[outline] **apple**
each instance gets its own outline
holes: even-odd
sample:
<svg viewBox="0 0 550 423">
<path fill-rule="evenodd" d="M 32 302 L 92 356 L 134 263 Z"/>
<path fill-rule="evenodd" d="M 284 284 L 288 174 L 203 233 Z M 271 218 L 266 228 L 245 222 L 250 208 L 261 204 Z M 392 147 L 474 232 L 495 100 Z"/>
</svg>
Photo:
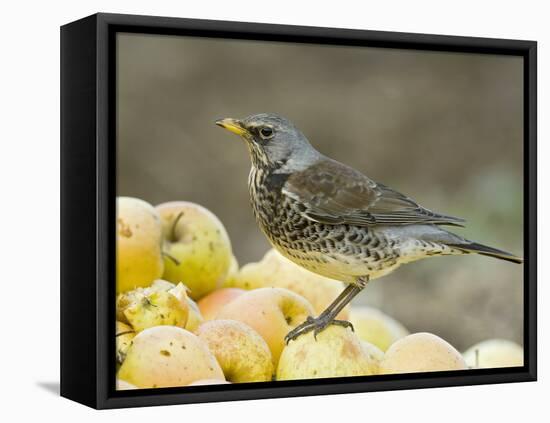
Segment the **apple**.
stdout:
<svg viewBox="0 0 550 423">
<path fill-rule="evenodd" d="M 186 329 L 194 333 L 205 320 L 201 313 L 197 303 L 190 298 L 187 299 L 189 310 L 189 316 L 185 328 Z"/>
<path fill-rule="evenodd" d="M 232 282 L 236 275 L 238 274 L 239 270 L 239 265 L 238 261 L 234 255 L 232 253 L 229 269 L 227 275 L 227 276 L 222 284 L 222 288 L 228 287 L 232 287 Z"/>
<path fill-rule="evenodd" d="M 174 295 L 178 296 L 176 295 L 181 291 L 187 292 L 188 288 L 184 284 L 180 283 L 177 285 L 168 281 L 161 279 L 156 279 L 149 287 L 145 288 L 148 292 L 159 291 L 173 291 Z"/>
<path fill-rule="evenodd" d="M 416 372 L 424 372 L 454 370 L 462 370 L 467 368 L 464 360 L 461 354 L 450 344 L 438 336 L 428 333 L 414 333 L 398 340 L 390 346 L 379 366 L 379 370 L 380 374 L 396 374 Z"/>
<path fill-rule="evenodd" d="M 145 291 L 141 288 L 136 288 L 136 289 L 119 294 L 116 298 L 116 320 L 128 324 L 129 324 L 124 312 L 128 307 L 135 303 L 139 302 L 143 295 L 145 295 Z"/>
<path fill-rule="evenodd" d="M 355 331 L 359 338 L 370 343 L 375 345 L 383 351 L 386 351 L 393 342 L 409 334 L 406 328 L 396 320 L 379 310 L 368 306 L 357 306 L 353 305 L 350 309 L 350 316 L 349 320 L 353 325 Z"/>
<path fill-rule="evenodd" d="M 524 352 L 522 347 L 516 343 L 508 340 L 500 339 L 489 339 L 476 344 L 469 348 L 463 355 L 467 365 L 471 368 L 487 368 L 510 367 L 522 367 L 524 364 Z"/>
<path fill-rule="evenodd" d="M 231 278 L 234 275 L 239 271 L 239 264 L 237 258 L 232 254 L 229 267 L 227 279 Z"/>
<path fill-rule="evenodd" d="M 177 286 L 170 282 L 163 280 L 155 280 L 150 287 L 144 288 L 140 288 L 121 294 L 117 297 L 117 319 L 125 323 L 138 325 L 139 330 L 148 327 L 158 325 L 169 324 L 182 327 L 190 331 L 196 330 L 200 324 L 204 320 L 197 305 L 188 295 L 188 288 L 180 282 Z M 150 304 L 151 298 L 157 298 L 163 297 L 165 302 L 161 307 L 158 303 Z M 131 323 L 126 313 L 131 313 L 135 310 L 134 315 L 130 316 Z M 187 319 L 181 315 L 183 309 L 183 314 L 187 313 Z M 146 321 L 141 323 L 136 321 L 142 319 Z M 174 301 L 169 295 L 173 296 L 178 302 Z M 149 301 L 144 301 L 144 297 L 149 299 Z M 172 319 L 176 316 L 176 320 Z"/>
<path fill-rule="evenodd" d="M 139 287 L 148 286 L 154 280 L 162 276 L 164 268 L 163 258 L 161 253 L 162 239 L 162 228 L 159 215 L 153 206 L 140 199 L 128 197 L 118 197 L 116 203 L 117 209 L 116 232 L 116 284 L 117 294 Z"/>
<path fill-rule="evenodd" d="M 196 302 L 191 299 L 188 295 L 189 290 L 184 284 L 180 283 L 176 286 L 168 282 L 166 282 L 172 286 L 168 291 L 177 298 L 189 311 L 187 322 L 185 325 L 185 329 L 194 332 L 204 320 L 202 315 Z"/>
<path fill-rule="evenodd" d="M 241 321 L 249 326 L 262 336 L 271 351 L 274 367 L 276 368 L 281 353 L 285 345 L 284 338 L 288 332 L 306 320 L 307 317 L 313 315 L 313 308 L 307 300 L 291 291 L 281 288 L 262 288 L 245 292 L 223 307 L 217 315 L 217 319 L 225 319 Z"/>
<path fill-rule="evenodd" d="M 371 363 L 371 369 L 374 375 L 379 373 L 379 366 L 384 357 L 384 352 L 379 348 L 375 345 L 363 340 L 360 340 L 362 346 L 366 354 L 370 355 Z"/>
<path fill-rule="evenodd" d="M 127 390 L 138 389 L 137 387 L 123 380 L 119 379 L 117 379 L 116 382 L 116 389 L 119 390 Z"/>
<path fill-rule="evenodd" d="M 117 320 L 116 325 L 116 355 L 117 361 L 120 365 L 124 361 L 127 351 L 131 344 L 132 340 L 135 336 L 135 332 L 132 327 Z"/>
<path fill-rule="evenodd" d="M 208 321 L 216 318 L 216 316 L 221 308 L 242 294 L 246 292 L 245 290 L 237 288 L 222 288 L 212 292 L 199 300 L 198 302 L 198 306 L 204 319 Z"/>
<path fill-rule="evenodd" d="M 225 282 L 224 286 L 250 290 L 265 287 L 276 287 L 288 289 L 307 299 L 313 307 L 316 314 L 320 314 L 340 294 L 344 287 L 342 282 L 327 278 L 316 274 L 304 269 L 283 256 L 273 248 L 264 255 L 261 261 L 247 264 Z M 336 318 L 346 320 L 348 316 L 348 309 L 346 306 Z"/>
<path fill-rule="evenodd" d="M 225 380 L 223 372 L 215 358 L 203 341 L 187 330 L 174 326 L 157 326 L 144 330 L 136 335 L 118 372 L 118 378 L 126 381 L 140 388 L 149 388 L 183 386 L 187 385 L 197 380 L 206 379 L 214 379 Z"/>
<path fill-rule="evenodd" d="M 197 331 L 197 336 L 205 342 L 218 361 L 224 373 L 226 380 L 236 383 L 241 382 L 252 382 L 271 381 L 274 371 L 271 353 L 266 341 L 249 326 L 241 322 L 233 320 L 214 320 L 203 323 Z"/>
<path fill-rule="evenodd" d="M 185 327 L 188 319 L 189 311 L 186 303 L 182 303 L 173 295 L 167 291 L 154 291 L 146 294 L 142 293 L 136 295 L 135 301 L 127 306 L 123 312 L 128 322 L 136 332 L 155 326 L 166 325 Z"/>
<path fill-rule="evenodd" d="M 174 283 L 184 282 L 190 290 L 191 299 L 197 300 L 212 291 L 221 287 L 229 272 L 232 260 L 231 244 L 227 233 L 221 221 L 211 212 L 205 208 L 194 203 L 181 201 L 161 204 L 156 207 L 162 222 L 165 258 L 163 278 Z"/>
<path fill-rule="evenodd" d="M 364 347 L 359 339 L 350 329 L 335 325 L 331 325 L 321 332 L 315 338 L 313 332 L 309 332 L 290 342 L 284 349 L 281 355 L 277 369 L 276 380 L 308 379 L 368 375 L 376 374 L 378 367 L 378 363 L 368 349 Z"/>
</svg>

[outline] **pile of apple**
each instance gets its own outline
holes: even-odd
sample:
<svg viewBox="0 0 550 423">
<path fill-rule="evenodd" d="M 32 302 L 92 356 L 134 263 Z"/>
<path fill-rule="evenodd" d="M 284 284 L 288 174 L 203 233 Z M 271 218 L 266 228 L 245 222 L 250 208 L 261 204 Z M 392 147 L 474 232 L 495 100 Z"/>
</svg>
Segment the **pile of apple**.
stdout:
<svg viewBox="0 0 550 423">
<path fill-rule="evenodd" d="M 523 366 L 523 349 L 518 345 L 506 340 L 489 340 L 473 346 L 463 354 L 438 336 L 427 333 L 409 334 L 403 325 L 377 309 L 364 306 L 347 306 L 338 317 L 352 322 L 356 331 L 333 324 L 315 338 L 311 332 L 285 345 L 284 336 L 308 317 L 319 314 L 343 289 L 343 283 L 313 274 L 292 263 L 274 250 L 267 252 L 261 261 L 240 267 L 232 253 L 231 244 L 224 226 L 215 215 L 203 207 L 189 202 L 165 203 L 155 207 L 137 198 L 119 197 L 117 201 L 117 298 L 116 347 L 118 389 L 148 388 L 297 379 L 451 370 L 485 367 Z"/>
</svg>

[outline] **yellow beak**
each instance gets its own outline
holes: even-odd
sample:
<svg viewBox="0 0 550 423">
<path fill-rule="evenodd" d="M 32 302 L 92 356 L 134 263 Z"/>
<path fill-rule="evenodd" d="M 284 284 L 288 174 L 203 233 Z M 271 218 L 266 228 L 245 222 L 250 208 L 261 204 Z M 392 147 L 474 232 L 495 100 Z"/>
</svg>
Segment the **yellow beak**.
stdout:
<svg viewBox="0 0 550 423">
<path fill-rule="evenodd" d="M 225 118 L 226 119 L 221 119 L 216 121 L 215 124 L 227 130 L 240 136 L 242 136 L 247 133 L 247 130 L 243 127 L 241 122 L 237 119 Z"/>
</svg>

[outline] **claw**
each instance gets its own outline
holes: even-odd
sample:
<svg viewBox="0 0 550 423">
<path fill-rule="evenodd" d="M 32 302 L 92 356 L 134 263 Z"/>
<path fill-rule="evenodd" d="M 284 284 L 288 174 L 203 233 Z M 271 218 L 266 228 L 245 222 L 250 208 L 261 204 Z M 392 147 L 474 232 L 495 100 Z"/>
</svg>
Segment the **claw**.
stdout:
<svg viewBox="0 0 550 423">
<path fill-rule="evenodd" d="M 342 320 L 335 320 L 331 322 L 333 324 L 342 326 L 346 328 L 350 328 L 354 333 L 354 328 L 352 323 L 348 321 Z"/>
<path fill-rule="evenodd" d="M 349 321 L 341 320 L 330 320 L 329 318 L 323 317 L 314 318 L 309 315 L 306 321 L 296 327 L 287 334 L 284 339 L 286 346 L 292 340 L 294 340 L 303 334 L 309 332 L 313 330 L 313 335 L 315 340 L 317 341 L 317 335 L 320 333 L 330 325 L 333 324 L 342 326 L 346 328 L 350 328 L 354 332 L 354 327 Z"/>
<path fill-rule="evenodd" d="M 315 328 L 314 331 L 314 337 L 315 341 L 317 341 L 317 337 L 318 333 L 322 332 L 321 331 L 321 329 L 317 328 Z"/>
</svg>

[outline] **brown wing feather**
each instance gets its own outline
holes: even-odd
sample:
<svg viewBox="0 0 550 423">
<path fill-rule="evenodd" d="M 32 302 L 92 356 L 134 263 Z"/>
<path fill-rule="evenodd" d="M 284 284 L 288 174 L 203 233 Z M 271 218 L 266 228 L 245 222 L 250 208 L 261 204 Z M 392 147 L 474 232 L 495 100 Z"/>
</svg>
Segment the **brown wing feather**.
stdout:
<svg viewBox="0 0 550 423">
<path fill-rule="evenodd" d="M 282 193 L 301 203 L 304 207 L 303 215 L 309 219 L 317 222 L 329 224 L 350 224 L 362 226 L 366 225 L 432 223 L 437 224 L 460 225 L 462 219 L 435 213 L 420 206 L 413 200 L 406 196 L 381 184 L 376 183 L 361 173 L 352 168 L 330 159 L 325 159 L 303 171 L 297 172 L 290 176 L 283 187 Z"/>
</svg>

